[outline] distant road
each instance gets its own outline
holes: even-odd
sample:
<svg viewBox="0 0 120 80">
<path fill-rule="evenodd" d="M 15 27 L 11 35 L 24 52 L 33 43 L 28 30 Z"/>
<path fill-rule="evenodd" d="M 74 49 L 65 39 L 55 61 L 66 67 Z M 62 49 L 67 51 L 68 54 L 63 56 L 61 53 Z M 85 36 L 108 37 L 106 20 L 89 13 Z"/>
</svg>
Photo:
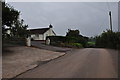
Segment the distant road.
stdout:
<svg viewBox="0 0 120 80">
<path fill-rule="evenodd" d="M 37 47 L 43 49 L 54 51 L 59 52 L 64 52 L 72 50 L 70 49 L 72 48 L 66 48 L 58 47 L 47 45 L 41 44 L 41 42 L 39 41 L 32 41 L 32 46 Z"/>
<path fill-rule="evenodd" d="M 118 55 L 117 51 L 108 49 L 101 49 L 95 48 L 97 49 L 91 48 L 87 48 L 83 49 L 78 49 L 73 51 L 69 51 L 66 55 L 62 57 L 49 62 L 32 70 L 29 71 L 17 77 L 20 78 L 116 78 L 118 77 L 117 68 L 118 63 L 117 59 Z"/>
</svg>

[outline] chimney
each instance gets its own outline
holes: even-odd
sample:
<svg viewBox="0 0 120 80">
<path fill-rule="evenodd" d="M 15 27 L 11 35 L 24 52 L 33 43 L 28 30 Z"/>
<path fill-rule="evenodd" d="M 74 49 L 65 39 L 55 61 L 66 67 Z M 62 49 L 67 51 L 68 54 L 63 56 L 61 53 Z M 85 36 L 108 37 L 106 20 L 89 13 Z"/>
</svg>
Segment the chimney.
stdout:
<svg viewBox="0 0 120 80">
<path fill-rule="evenodd" d="M 53 27 L 50 23 L 49 28 L 53 28 Z"/>
</svg>

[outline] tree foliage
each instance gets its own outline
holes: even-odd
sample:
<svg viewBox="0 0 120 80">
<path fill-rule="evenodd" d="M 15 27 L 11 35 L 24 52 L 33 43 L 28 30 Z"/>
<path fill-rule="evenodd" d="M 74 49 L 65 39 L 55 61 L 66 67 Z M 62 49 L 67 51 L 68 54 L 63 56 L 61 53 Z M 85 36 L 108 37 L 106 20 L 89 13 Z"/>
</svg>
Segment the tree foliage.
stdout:
<svg viewBox="0 0 120 80">
<path fill-rule="evenodd" d="M 27 33 L 27 31 L 28 25 L 23 25 L 24 20 L 23 22 L 23 20 L 19 21 L 20 20 L 16 21 L 15 25 L 16 26 L 11 29 L 13 33 L 13 36 L 20 37 L 26 37 Z"/>
<path fill-rule="evenodd" d="M 74 30 L 68 29 L 68 31 L 66 35 L 67 36 L 71 37 L 75 37 L 79 36 L 80 32 L 79 30 Z"/>
<path fill-rule="evenodd" d="M 16 10 L 8 4 L 7 4 L 4 2 L 2 2 L 2 25 L 6 25 L 7 26 L 12 27 L 13 24 L 18 20 L 20 13 L 18 10 Z"/>
<path fill-rule="evenodd" d="M 80 31 L 78 30 L 72 30 L 68 29 L 68 31 L 66 35 L 67 38 L 68 36 L 68 40 L 66 40 L 70 42 L 70 43 L 74 42 L 75 43 L 81 43 L 85 48 L 86 46 L 86 44 L 88 40 L 88 37 L 80 35 Z"/>
<path fill-rule="evenodd" d="M 20 14 L 20 12 L 19 11 L 15 9 L 11 6 L 8 4 L 4 2 L 2 2 L 2 31 L 3 39 L 6 34 L 6 25 L 8 29 L 9 29 L 11 34 L 9 35 L 12 37 L 25 37 L 27 34 L 27 29 L 28 25 L 24 25 L 24 20 L 19 18 Z"/>
<path fill-rule="evenodd" d="M 101 35 L 96 37 L 96 47 L 107 48 L 111 48 L 118 49 L 119 48 L 120 50 L 120 32 L 113 32 L 110 30 L 105 31 L 107 32 L 104 31 Z"/>
<path fill-rule="evenodd" d="M 80 35 L 80 31 L 78 30 L 72 30 L 68 29 L 68 33 L 67 31 L 66 36 L 48 36 L 47 39 L 48 37 L 51 41 L 51 44 L 60 45 L 60 43 L 71 45 L 69 44 L 79 43 L 77 44 L 82 44 L 83 47 L 85 47 L 88 40 L 88 37 L 87 37 Z"/>
</svg>

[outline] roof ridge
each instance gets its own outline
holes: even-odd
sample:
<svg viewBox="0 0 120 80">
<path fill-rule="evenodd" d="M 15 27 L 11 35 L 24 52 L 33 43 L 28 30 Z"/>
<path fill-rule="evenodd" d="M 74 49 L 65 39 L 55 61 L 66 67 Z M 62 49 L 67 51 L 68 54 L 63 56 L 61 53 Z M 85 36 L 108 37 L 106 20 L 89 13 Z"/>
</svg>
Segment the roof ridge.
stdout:
<svg viewBox="0 0 120 80">
<path fill-rule="evenodd" d="M 30 30 L 34 30 L 45 29 L 50 29 L 48 28 L 35 28 L 33 29 L 27 29 Z"/>
<path fill-rule="evenodd" d="M 31 34 L 42 34 L 46 32 L 46 31 L 50 29 L 51 28 L 40 28 L 36 29 L 28 29 L 28 32 L 29 30 Z"/>
</svg>

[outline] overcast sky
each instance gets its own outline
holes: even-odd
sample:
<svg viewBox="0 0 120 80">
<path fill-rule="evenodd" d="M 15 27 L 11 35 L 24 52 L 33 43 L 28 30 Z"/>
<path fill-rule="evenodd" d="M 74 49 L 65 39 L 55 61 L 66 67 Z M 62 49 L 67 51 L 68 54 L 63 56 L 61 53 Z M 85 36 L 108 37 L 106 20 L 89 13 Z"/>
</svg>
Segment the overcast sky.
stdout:
<svg viewBox="0 0 120 80">
<path fill-rule="evenodd" d="M 108 13 L 110 9 L 112 11 L 113 29 L 115 31 L 119 30 L 118 29 L 118 3 L 116 2 L 80 2 L 9 2 L 9 4 L 13 6 L 16 9 L 20 11 L 21 11 L 21 16 L 25 21 L 25 23 L 29 25 L 29 28 L 36 28 L 49 27 L 47 26 L 51 23 L 53 26 L 53 28 L 57 35 L 65 35 L 68 29 L 79 29 L 81 34 L 85 36 L 95 36 L 100 34 L 101 32 L 107 30 L 105 29 L 109 29 L 109 17 Z"/>
</svg>

